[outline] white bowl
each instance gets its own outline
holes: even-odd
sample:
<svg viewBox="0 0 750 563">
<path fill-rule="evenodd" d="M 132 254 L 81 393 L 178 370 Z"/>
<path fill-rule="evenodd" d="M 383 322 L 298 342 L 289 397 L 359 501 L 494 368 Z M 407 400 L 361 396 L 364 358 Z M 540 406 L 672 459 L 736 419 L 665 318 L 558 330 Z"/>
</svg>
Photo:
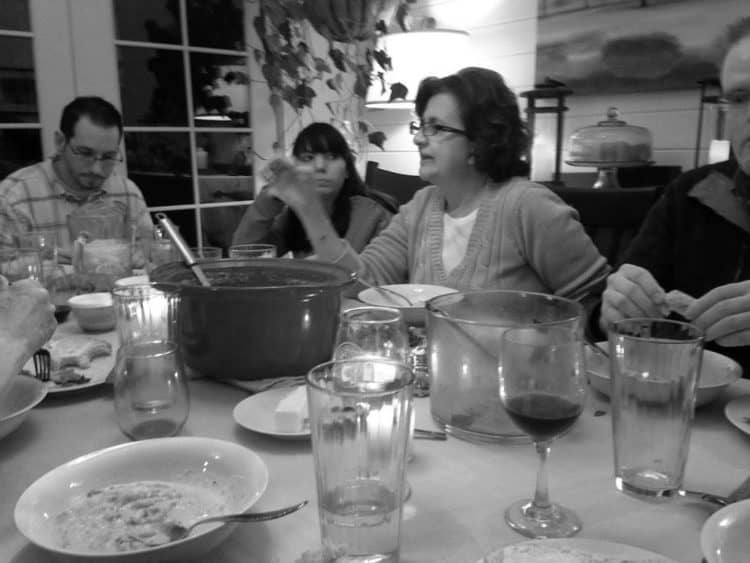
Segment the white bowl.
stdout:
<svg viewBox="0 0 750 563">
<path fill-rule="evenodd" d="M 704 350 L 700 376 L 696 393 L 695 407 L 702 406 L 716 399 L 726 387 L 742 376 L 742 368 L 733 359 L 712 351 Z M 610 393 L 610 386 L 609 359 L 602 354 L 598 354 L 586 347 L 587 368 L 590 385 L 596 390 L 609 397 Z M 604 341 L 596 344 L 608 351 L 608 343 Z"/>
<path fill-rule="evenodd" d="M 702 552 L 708 563 L 746 563 L 750 558 L 750 499 L 730 504 L 713 513 L 703 525 L 700 536 L 700 541 Z"/>
<path fill-rule="evenodd" d="M 368 288 L 358 293 L 359 300 L 369 305 L 384 306 L 400 309 L 407 325 L 424 325 L 426 312 L 424 306 L 425 302 L 434 297 L 456 292 L 457 290 L 442 286 L 419 284 L 395 284 L 381 286 L 404 296 L 415 305 L 411 307 L 404 306 L 404 301 L 395 296 L 391 296 L 386 292 L 381 292 L 373 288 Z"/>
<path fill-rule="evenodd" d="M 61 548 L 54 518 L 68 508 L 74 499 L 94 488 L 115 484 L 147 480 L 153 480 L 204 487 L 213 494 L 219 493 L 226 503 L 226 513 L 246 512 L 260 497 L 267 487 L 268 475 L 267 467 L 258 455 L 245 447 L 227 441 L 196 437 L 173 437 L 132 442 L 100 450 L 78 458 L 51 470 L 28 487 L 16 504 L 14 516 L 17 528 L 29 541 L 44 549 L 69 559 L 90 561 L 94 558 L 120 563 L 133 563 L 179 561 L 196 558 L 214 548 L 229 535 L 234 528 L 233 524 L 210 524 L 198 527 L 185 539 L 151 548 L 119 553 L 94 553 Z"/>
<path fill-rule="evenodd" d="M 44 399 L 47 393 L 47 388 L 46 384 L 31 376 L 14 376 L 5 388 L 0 399 L 0 439 L 12 432 L 24 421 L 32 409 Z"/>
<path fill-rule="evenodd" d="M 116 322 L 115 312 L 111 294 L 107 292 L 98 292 L 77 295 L 67 300 L 72 310 L 73 314 L 82 330 L 92 332 L 97 332 L 108 331 L 114 329 Z"/>
</svg>

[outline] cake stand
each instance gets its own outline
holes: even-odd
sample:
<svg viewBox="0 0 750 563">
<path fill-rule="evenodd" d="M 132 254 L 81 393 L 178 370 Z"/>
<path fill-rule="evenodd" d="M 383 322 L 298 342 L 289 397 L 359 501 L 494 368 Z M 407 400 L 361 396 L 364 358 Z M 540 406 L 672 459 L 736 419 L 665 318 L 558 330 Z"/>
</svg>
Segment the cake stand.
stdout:
<svg viewBox="0 0 750 563">
<path fill-rule="evenodd" d="M 598 175 L 596 180 L 592 186 L 593 189 L 617 189 L 621 188 L 617 178 L 617 168 L 624 168 L 644 166 L 653 164 L 654 161 L 580 161 L 566 160 L 566 164 L 578 167 L 592 167 L 598 169 Z"/>
</svg>

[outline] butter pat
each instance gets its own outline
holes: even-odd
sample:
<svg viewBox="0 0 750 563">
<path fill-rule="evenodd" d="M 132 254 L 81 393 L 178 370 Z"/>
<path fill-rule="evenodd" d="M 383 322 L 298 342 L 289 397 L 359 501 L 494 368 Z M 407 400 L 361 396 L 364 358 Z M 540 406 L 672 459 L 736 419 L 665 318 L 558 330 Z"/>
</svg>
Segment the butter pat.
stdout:
<svg viewBox="0 0 750 563">
<path fill-rule="evenodd" d="M 306 386 L 302 385 L 296 387 L 282 398 L 279 402 L 274 412 L 274 418 L 277 431 L 282 432 L 301 432 L 308 422 L 308 411 Z"/>
</svg>

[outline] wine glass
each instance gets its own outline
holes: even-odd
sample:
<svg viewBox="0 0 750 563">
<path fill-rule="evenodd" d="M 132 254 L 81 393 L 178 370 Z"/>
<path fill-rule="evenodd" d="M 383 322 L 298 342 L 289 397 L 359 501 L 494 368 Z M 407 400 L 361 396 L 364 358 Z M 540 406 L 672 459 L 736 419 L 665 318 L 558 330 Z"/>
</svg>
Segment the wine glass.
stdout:
<svg viewBox="0 0 750 563">
<path fill-rule="evenodd" d="M 536 538 L 555 538 L 572 536 L 581 529 L 581 521 L 573 511 L 549 500 L 546 467 L 551 442 L 571 427 L 582 412 L 586 396 L 586 382 L 581 328 L 577 325 L 557 325 L 511 328 L 502 337 L 499 371 L 500 399 L 512 421 L 523 431 L 530 435 L 540 458 L 536 487 L 533 499 L 520 500 L 510 506 L 505 513 L 506 522 L 521 534 Z"/>
<path fill-rule="evenodd" d="M 341 360 L 366 357 L 378 357 L 393 360 L 409 366 L 410 349 L 407 326 L 400 311 L 394 308 L 374 306 L 367 306 L 350 309 L 341 313 L 334 347 L 333 360 Z M 413 434 L 415 422 L 415 412 L 413 408 L 407 448 L 407 461 L 412 459 Z M 404 488 L 404 502 L 411 496 L 411 486 L 405 479 Z"/>
</svg>

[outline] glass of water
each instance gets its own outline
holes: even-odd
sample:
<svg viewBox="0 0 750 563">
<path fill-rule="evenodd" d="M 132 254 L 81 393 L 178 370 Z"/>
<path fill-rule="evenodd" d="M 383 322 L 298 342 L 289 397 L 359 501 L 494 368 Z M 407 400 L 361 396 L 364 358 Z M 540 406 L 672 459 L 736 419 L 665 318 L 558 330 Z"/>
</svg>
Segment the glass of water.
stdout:
<svg viewBox="0 0 750 563">
<path fill-rule="evenodd" d="M 229 258 L 274 258 L 277 254 L 276 246 L 272 244 L 238 244 L 229 247 Z"/>
<path fill-rule="evenodd" d="M 116 417 L 118 424 L 125 435 L 134 440 L 172 436 L 180 432 L 188 417 L 190 402 L 187 382 L 179 358 L 176 345 L 168 341 L 137 341 L 122 346 L 120 353 L 120 369 L 116 370 L 114 384 L 114 400 Z"/>
</svg>

